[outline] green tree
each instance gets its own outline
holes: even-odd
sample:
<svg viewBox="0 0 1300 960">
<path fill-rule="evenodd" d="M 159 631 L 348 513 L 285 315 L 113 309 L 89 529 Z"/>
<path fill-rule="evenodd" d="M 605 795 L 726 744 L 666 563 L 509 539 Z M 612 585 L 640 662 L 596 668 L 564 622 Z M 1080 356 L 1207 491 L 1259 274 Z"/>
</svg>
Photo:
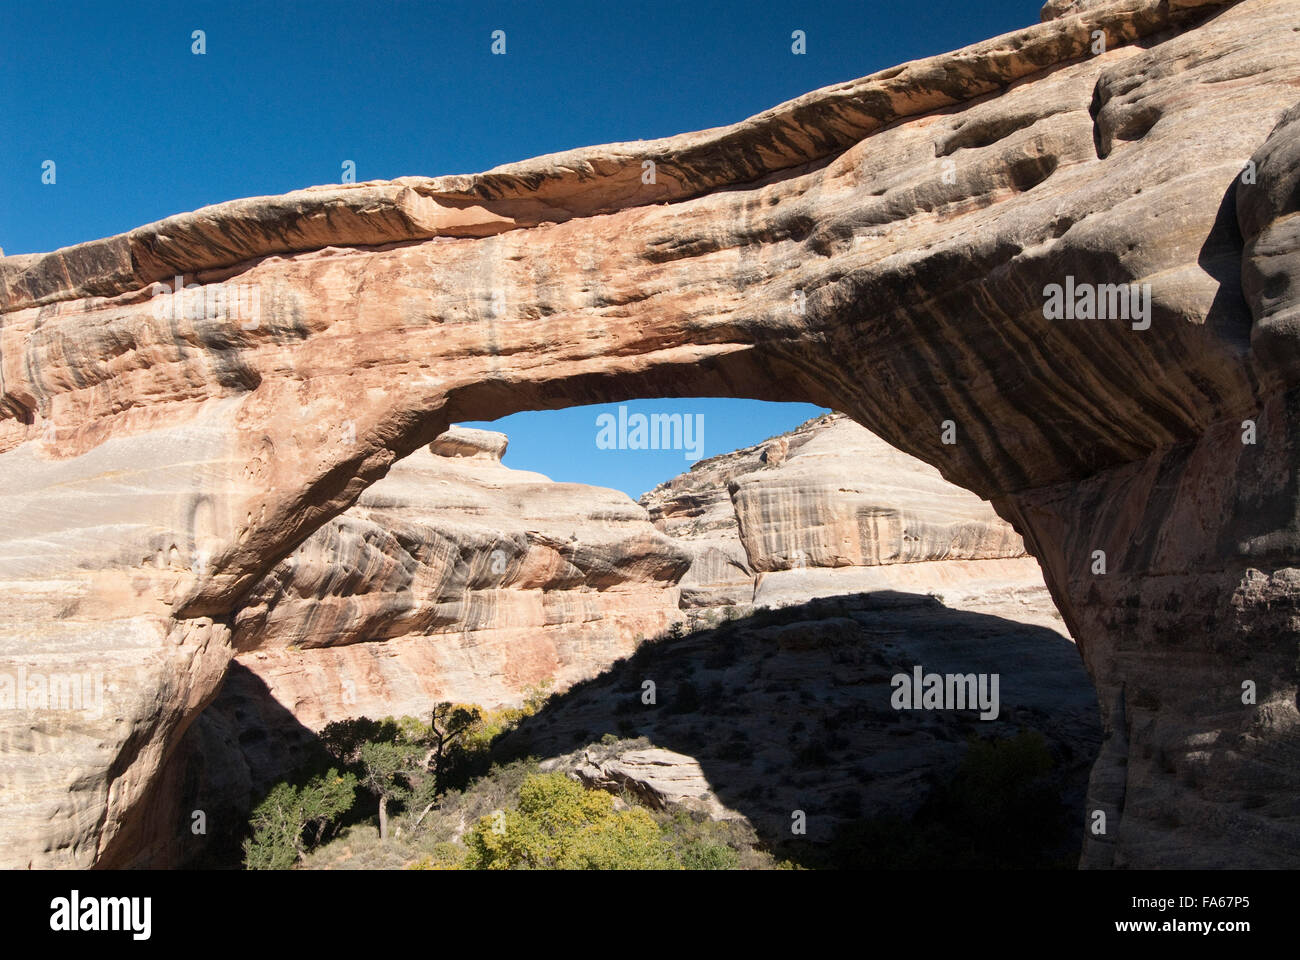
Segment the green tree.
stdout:
<svg viewBox="0 0 1300 960">
<path fill-rule="evenodd" d="M 389 716 L 377 721 L 367 717 L 355 717 L 329 723 L 318 733 L 318 739 L 328 753 L 338 762 L 346 766 L 352 766 L 357 763 L 361 746 L 368 742 L 392 741 L 398 737 L 400 732 L 399 723 Z"/>
<path fill-rule="evenodd" d="M 407 800 L 427 776 L 429 756 L 424 753 L 431 741 L 431 730 L 414 717 L 390 717 L 375 720 L 362 716 L 333 722 L 322 729 L 318 738 L 330 755 L 355 771 L 360 785 L 377 798 L 380 841 L 389 839 L 389 803 Z"/>
<path fill-rule="evenodd" d="M 429 728 L 431 748 L 427 760 L 434 772 L 440 786 L 449 765 L 453 748 L 469 734 L 482 720 L 482 712 L 478 706 L 443 702 L 436 705 L 433 711 Z"/>
<path fill-rule="evenodd" d="M 288 869 L 300 863 L 310 849 L 324 840 L 329 829 L 355 803 L 356 777 L 332 768 L 325 773 L 312 778 L 300 787 L 288 782 L 278 783 L 254 810 L 250 819 L 251 836 L 244 841 L 245 866 L 249 869 Z"/>
<path fill-rule="evenodd" d="M 387 839 L 390 805 L 399 801 L 410 808 L 412 819 L 409 826 L 416 829 L 449 789 L 462 789 L 476 776 L 485 775 L 491 766 L 491 751 L 494 741 L 547 701 L 550 681 L 528 688 L 524 707 L 487 710 L 471 704 L 441 702 L 435 705 L 427 722 L 412 716 L 374 720 L 364 716 L 331 722 L 317 736 L 328 757 L 356 773 L 360 784 L 377 797 L 381 839 Z"/>
<path fill-rule="evenodd" d="M 408 743 L 393 741 L 366 742 L 359 747 L 358 756 L 362 771 L 360 782 L 363 787 L 378 797 L 379 828 L 381 841 L 388 840 L 388 802 L 404 800 L 411 795 L 411 781 L 415 776 L 419 760 L 418 747 Z"/>
</svg>

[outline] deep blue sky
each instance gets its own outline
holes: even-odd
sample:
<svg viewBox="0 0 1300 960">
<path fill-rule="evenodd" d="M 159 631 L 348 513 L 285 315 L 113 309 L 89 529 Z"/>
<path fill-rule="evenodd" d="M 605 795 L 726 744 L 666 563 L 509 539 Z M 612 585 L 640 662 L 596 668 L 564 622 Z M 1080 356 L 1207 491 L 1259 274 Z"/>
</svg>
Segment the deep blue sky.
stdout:
<svg viewBox="0 0 1300 960">
<path fill-rule="evenodd" d="M 5 0 L 0 18 L 0 242 L 6 254 L 43 251 L 116 233 L 204 204 L 340 181 L 343 160 L 355 161 L 357 180 L 472 172 L 543 153 L 604 142 L 652 138 L 733 122 L 811 90 L 1038 22 L 1039 0 L 927 0 L 923 3 L 755 0 L 610 4 L 531 0 L 509 3 L 407 0 L 292 3 L 21 2 Z M 618 487 L 635 495 L 687 467 L 681 452 L 601 451 L 595 447 L 595 409 L 507 417 L 497 426 L 513 436 L 507 463 L 561 478 Z M 705 413 L 705 457 L 753 443 L 816 414 L 817 408 L 741 401 L 660 401 L 636 410 Z M 491 32 L 506 30 L 507 54 L 490 54 Z M 807 54 L 791 54 L 791 32 L 806 33 Z M 206 54 L 190 53 L 194 29 L 206 31 Z M 55 161 L 57 183 L 41 184 L 42 162 Z"/>
</svg>

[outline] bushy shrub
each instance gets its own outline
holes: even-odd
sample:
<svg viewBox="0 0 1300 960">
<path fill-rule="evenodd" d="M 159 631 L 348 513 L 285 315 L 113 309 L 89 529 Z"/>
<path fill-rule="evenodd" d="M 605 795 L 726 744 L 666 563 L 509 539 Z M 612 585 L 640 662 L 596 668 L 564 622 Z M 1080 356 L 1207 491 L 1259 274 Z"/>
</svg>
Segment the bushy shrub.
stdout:
<svg viewBox="0 0 1300 960">
<path fill-rule="evenodd" d="M 693 681 L 687 679 L 670 688 L 671 692 L 665 711 L 670 714 L 681 714 L 697 712 L 702 704 L 698 688 Z"/>
<path fill-rule="evenodd" d="M 693 840 L 684 844 L 679 851 L 680 862 L 686 870 L 727 870 L 736 869 L 740 863 L 740 854 L 729 845 L 701 840 Z"/>
<path fill-rule="evenodd" d="M 300 786 L 287 782 L 278 783 L 254 810 L 250 819 L 252 835 L 244 841 L 245 866 L 249 869 L 288 869 L 300 863 L 310 849 L 323 841 L 338 818 L 353 806 L 358 782 L 354 775 L 331 769 L 324 774 L 312 778 Z"/>
<path fill-rule="evenodd" d="M 433 852 L 407 865 L 405 869 L 416 870 L 455 870 L 460 868 L 460 864 L 463 859 L 463 849 L 456 844 L 444 842 L 436 845 Z"/>
<path fill-rule="evenodd" d="M 647 811 L 639 807 L 615 811 L 613 796 L 602 791 L 589 790 L 559 772 L 531 776 L 520 786 L 518 808 L 494 813 L 481 818 L 465 838 L 469 849 L 464 865 L 471 869 L 661 869 L 680 867 L 659 827 Z"/>
</svg>

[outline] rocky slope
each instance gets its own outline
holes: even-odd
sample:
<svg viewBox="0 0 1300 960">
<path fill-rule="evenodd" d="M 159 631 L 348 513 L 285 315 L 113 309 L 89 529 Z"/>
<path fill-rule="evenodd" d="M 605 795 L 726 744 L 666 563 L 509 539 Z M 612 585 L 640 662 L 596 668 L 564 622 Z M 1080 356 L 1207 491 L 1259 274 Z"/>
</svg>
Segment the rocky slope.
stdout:
<svg viewBox="0 0 1300 960">
<path fill-rule="evenodd" d="M 6 865 L 121 865 L 151 845 L 148 817 L 169 755 L 218 688 L 234 653 L 235 612 L 272 570 L 399 462 L 457 422 L 634 396 L 735 396 L 809 402 L 840 411 L 994 504 L 1035 556 L 1097 689 L 1107 733 L 1087 801 L 1111 826 L 1085 850 L 1087 866 L 1264 866 L 1300 863 L 1300 726 L 1295 655 L 1300 529 L 1296 514 L 1300 166 L 1300 21 L 1294 0 L 1112 0 L 1051 6 L 1047 20 L 1001 37 L 814 92 L 733 125 L 660 140 L 585 148 L 466 176 L 325 187 L 226 203 L 57 252 L 0 259 L 0 664 L 8 677 L 82 670 L 102 680 L 103 710 L 52 710 L 32 704 L 0 712 L 0 845 Z M 1090 290 L 1078 312 L 1048 309 L 1050 289 Z M 231 315 L 229 289 L 259 291 L 259 315 Z M 202 309 L 161 286 L 178 274 L 203 290 Z M 1138 316 L 1120 314 L 1118 284 L 1136 284 Z M 643 160 L 656 161 L 655 182 L 642 183 Z"/>
<path fill-rule="evenodd" d="M 742 851 L 746 868 L 764 868 L 784 859 L 806 867 L 1071 868 L 1077 863 L 1082 832 L 1079 812 L 1100 734 L 1095 698 L 1072 643 L 1043 628 L 946 608 L 932 597 L 881 592 L 823 599 L 727 620 L 717 627 L 645 644 L 633 655 L 555 698 L 496 745 L 497 766 L 462 795 L 452 791 L 430 821 L 407 814 L 395 839 L 378 844 L 374 825 L 363 823 L 308 858 L 312 866 L 351 869 L 398 868 L 425 861 L 455 862 L 467 851 L 456 843 L 478 819 L 511 804 L 511 786 L 522 774 L 509 760 L 532 756 L 543 771 L 561 770 L 592 788 L 625 795 L 661 812 L 670 830 L 702 833 Z M 895 711 L 890 705 L 892 676 L 920 662 L 937 671 L 972 670 L 1001 677 L 1000 710 L 996 719 L 978 719 L 974 710 Z M 991 762 L 988 744 L 1020 749 L 1014 762 Z M 653 703 L 645 699 L 647 681 L 655 685 Z"/>
<path fill-rule="evenodd" d="M 577 685 L 507 738 L 502 752 L 541 757 L 544 768 L 563 769 L 594 787 L 629 790 L 653 805 L 717 819 L 744 818 L 768 847 L 803 864 L 851 866 L 853 857 L 837 847 L 854 825 L 897 818 L 902 832 L 940 785 L 951 779 L 972 737 L 1008 739 L 1027 729 L 1038 734 L 1053 758 L 1052 785 L 1043 798 L 1043 814 L 1054 821 L 1049 839 L 1031 836 L 1024 822 L 993 844 L 1001 860 L 983 866 L 1077 862 L 1083 832 L 1081 815 L 1088 774 L 1101 739 L 1097 703 L 1073 644 L 1048 628 L 953 608 L 933 597 L 896 590 L 825 598 L 736 619 L 679 639 L 650 644 L 596 678 Z M 892 678 L 919 665 L 931 672 L 998 675 L 1001 705 L 996 719 L 980 719 L 976 710 L 894 710 Z M 807 833 L 793 835 L 790 821 L 795 810 L 806 816 Z M 644 703 L 644 682 L 655 682 L 655 703 Z M 622 742 L 606 746 L 611 734 Z"/>
</svg>

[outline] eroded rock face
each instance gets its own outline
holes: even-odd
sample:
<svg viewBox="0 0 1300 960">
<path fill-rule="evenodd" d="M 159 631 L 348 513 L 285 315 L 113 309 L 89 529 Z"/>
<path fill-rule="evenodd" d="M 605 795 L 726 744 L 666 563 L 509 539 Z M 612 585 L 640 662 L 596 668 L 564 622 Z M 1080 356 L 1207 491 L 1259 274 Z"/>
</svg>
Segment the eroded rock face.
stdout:
<svg viewBox="0 0 1300 960">
<path fill-rule="evenodd" d="M 729 128 L 542 157 L 479 175 L 321 188 L 224 204 L 57 253 L 0 259 L 0 466 L 7 492 L 0 504 L 0 657 L 10 675 L 63 649 L 106 649 L 127 682 L 105 689 L 103 717 L 31 708 L 5 711 L 3 776 L 5 863 L 55 866 L 124 863 L 141 847 L 140 817 L 164 759 L 218 685 L 235 611 L 281 562 L 391 468 L 458 421 L 633 396 L 733 396 L 812 402 L 837 409 L 992 503 L 1036 556 L 1098 689 L 1108 734 L 1089 803 L 1108 812 L 1109 833 L 1089 842 L 1089 865 L 1276 865 L 1300 863 L 1300 742 L 1291 572 L 1300 553 L 1295 488 L 1296 99 L 1300 99 L 1300 22 L 1291 0 L 1115 0 L 952 53 L 809 94 Z M 1071 284 L 1150 284 L 1149 314 L 1048 317 L 1045 290 Z M 215 295 L 199 316 L 158 285 L 178 274 Z M 257 317 L 222 306 L 215 285 L 257 291 Z M 657 161 L 657 183 L 641 184 L 642 159 Z"/>
<path fill-rule="evenodd" d="M 941 594 L 958 609 L 973 609 L 1065 632 L 1034 559 L 1028 556 L 1020 536 L 982 499 L 943 480 L 936 469 L 898 451 L 843 415 L 835 414 L 808 422 L 790 433 L 742 450 L 706 460 L 640 498 L 658 528 L 678 539 L 692 555 L 691 567 L 681 581 L 681 606 L 704 615 L 717 606 L 774 607 L 802 603 L 811 598 L 886 590 Z"/>
<path fill-rule="evenodd" d="M 1109 0 L 1048 0 L 1041 9 L 1040 18 L 1043 22 L 1079 13 L 1089 9 L 1095 9 L 1105 5 Z"/>
<path fill-rule="evenodd" d="M 753 569 L 759 573 L 808 567 L 868 566 L 956 559 L 970 560 L 1027 556 L 1020 536 L 984 500 L 944 480 L 936 469 L 899 451 L 841 414 L 810 421 L 792 432 L 759 445 L 698 463 L 692 470 L 646 494 L 641 500 L 662 530 L 694 541 L 738 538 Z"/>
<path fill-rule="evenodd" d="M 507 447 L 504 434 L 456 429 L 399 463 L 348 511 L 323 526 L 251 590 L 235 616 L 233 635 L 239 661 L 264 681 L 277 701 L 289 708 L 297 722 L 313 730 L 343 716 L 423 715 L 431 704 L 446 699 L 492 706 L 520 702 L 527 687 L 548 679 L 564 687 L 631 651 L 640 638 L 657 634 L 679 619 L 676 585 L 690 562 L 686 552 L 652 526 L 643 510 L 620 491 L 552 481 L 542 475 L 506 468 L 498 459 Z"/>
<path fill-rule="evenodd" d="M 648 805 L 660 809 L 683 809 L 703 814 L 713 819 L 734 819 L 741 815 L 728 809 L 718 801 L 699 762 L 687 755 L 660 748 L 630 749 L 609 757 L 599 757 L 586 750 L 573 773 L 590 788 L 605 789 L 617 795 L 626 790 Z M 563 760 L 542 762 L 541 769 L 564 769 Z"/>
</svg>

